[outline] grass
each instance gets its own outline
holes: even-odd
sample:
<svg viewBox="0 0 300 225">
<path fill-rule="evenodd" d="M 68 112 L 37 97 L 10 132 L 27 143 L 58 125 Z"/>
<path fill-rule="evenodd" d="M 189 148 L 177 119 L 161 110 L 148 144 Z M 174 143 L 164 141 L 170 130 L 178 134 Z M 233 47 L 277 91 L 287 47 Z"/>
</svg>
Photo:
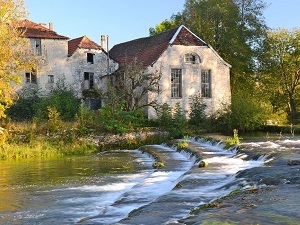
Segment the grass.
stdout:
<svg viewBox="0 0 300 225">
<path fill-rule="evenodd" d="M 67 155 L 85 155 L 97 152 L 116 149 L 133 149 L 145 144 L 162 143 L 168 137 L 156 136 L 150 137 L 146 140 L 128 139 L 123 142 L 118 142 L 114 144 L 104 144 L 103 146 L 99 146 L 97 142 L 97 137 L 98 133 L 104 135 L 96 130 L 91 130 L 75 122 L 64 122 L 60 121 L 55 127 L 47 122 L 38 122 L 9 123 L 5 124 L 4 130 L 1 130 L 0 137 L 0 159 L 15 159 L 38 158 Z M 110 138 L 110 134 L 104 134 L 109 138 Z"/>
<path fill-rule="evenodd" d="M 81 138 L 85 135 L 81 134 L 79 129 L 76 129 L 76 124 L 68 122 L 61 123 L 59 129 L 55 130 L 56 131 L 51 130 L 47 123 L 43 124 L 27 123 L 10 123 L 6 125 L 5 130 L 7 132 L 0 134 L 0 136 L 6 141 L 0 144 L 0 159 L 15 159 L 38 158 L 67 155 L 81 155 L 93 153 L 98 150 L 97 146 L 94 144 L 89 144 Z"/>
</svg>

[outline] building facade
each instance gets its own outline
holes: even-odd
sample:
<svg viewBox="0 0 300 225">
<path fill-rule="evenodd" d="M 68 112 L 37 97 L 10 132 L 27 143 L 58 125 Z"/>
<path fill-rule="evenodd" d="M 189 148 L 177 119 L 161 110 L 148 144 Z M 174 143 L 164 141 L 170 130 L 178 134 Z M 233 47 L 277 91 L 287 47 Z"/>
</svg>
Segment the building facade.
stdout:
<svg viewBox="0 0 300 225">
<path fill-rule="evenodd" d="M 189 109 L 190 97 L 199 94 L 202 98 L 203 102 L 207 105 L 206 114 L 211 115 L 215 114 L 225 106 L 231 104 L 230 77 L 230 65 L 223 60 L 214 49 L 194 34 L 184 26 L 180 26 L 169 30 L 163 33 L 148 37 L 122 43 L 113 47 L 110 52 L 110 56 L 121 65 L 136 60 L 142 63 L 146 69 L 146 73 L 155 73 L 155 71 L 161 71 L 161 77 L 159 84 L 161 93 L 149 92 L 147 96 L 146 101 L 150 102 L 154 100 L 159 104 L 167 103 L 170 107 L 174 108 L 178 103 L 186 114 L 188 116 Z M 157 118 L 156 110 L 152 107 L 147 107 L 145 111 L 149 118 Z"/>
</svg>

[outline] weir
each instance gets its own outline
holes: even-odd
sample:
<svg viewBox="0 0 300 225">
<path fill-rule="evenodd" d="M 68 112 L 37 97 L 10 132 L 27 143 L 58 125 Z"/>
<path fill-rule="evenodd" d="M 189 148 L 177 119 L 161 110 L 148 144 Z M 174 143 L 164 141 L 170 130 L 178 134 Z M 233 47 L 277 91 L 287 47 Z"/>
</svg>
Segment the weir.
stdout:
<svg viewBox="0 0 300 225">
<path fill-rule="evenodd" d="M 260 158 L 256 160 L 245 160 L 246 156 L 238 153 L 235 149 L 225 150 L 222 143 L 213 143 L 198 139 L 185 140 L 189 145 L 189 150 L 178 151 L 176 145 L 152 145 L 144 146 L 138 150 L 124 150 L 107 152 L 87 157 L 70 157 L 66 159 L 45 161 L 41 160 L 37 165 L 31 162 L 19 169 L 18 174 L 26 167 L 28 171 L 20 177 L 32 180 L 30 184 L 22 182 L 22 179 L 9 182 L 1 177 L 0 192 L 10 194 L 6 198 L 7 202 L 19 201 L 16 205 L 9 208 L 0 204 L 0 223 L 7 224 L 103 224 L 154 224 L 163 224 L 174 223 L 178 220 L 189 215 L 191 209 L 202 204 L 208 203 L 228 193 L 242 184 L 242 180 L 235 177 L 237 172 L 250 168 L 263 165 L 265 158 Z M 165 167 L 151 168 L 156 159 L 163 161 Z M 209 166 L 199 168 L 198 163 L 201 159 L 207 161 Z"/>
</svg>

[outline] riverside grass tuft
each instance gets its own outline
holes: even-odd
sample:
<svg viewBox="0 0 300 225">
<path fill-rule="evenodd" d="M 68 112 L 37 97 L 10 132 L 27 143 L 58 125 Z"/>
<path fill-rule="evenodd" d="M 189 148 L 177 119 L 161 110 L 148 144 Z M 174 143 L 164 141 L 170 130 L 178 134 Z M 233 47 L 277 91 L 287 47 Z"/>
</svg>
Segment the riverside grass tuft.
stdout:
<svg viewBox="0 0 300 225">
<path fill-rule="evenodd" d="M 73 128 L 75 124 L 63 122 L 58 130 L 53 133 L 47 124 L 42 125 L 42 124 L 37 125 L 33 123 L 22 123 L 10 124 L 6 128 L 6 140 L 0 147 L 0 159 L 15 159 L 38 158 L 69 155 L 81 155 L 90 154 L 98 151 L 98 147 L 94 144 L 90 144 L 83 140 L 82 140 L 81 130 Z"/>
</svg>

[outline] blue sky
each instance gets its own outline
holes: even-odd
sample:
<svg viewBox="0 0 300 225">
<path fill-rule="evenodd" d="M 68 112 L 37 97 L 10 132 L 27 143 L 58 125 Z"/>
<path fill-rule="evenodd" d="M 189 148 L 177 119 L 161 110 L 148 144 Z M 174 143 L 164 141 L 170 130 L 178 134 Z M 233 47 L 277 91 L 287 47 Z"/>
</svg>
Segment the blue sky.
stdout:
<svg viewBox="0 0 300 225">
<path fill-rule="evenodd" d="M 164 20 L 170 18 L 173 13 L 182 12 L 185 0 L 92 0 L 25 0 L 30 20 L 37 23 L 44 22 L 46 23 L 53 22 L 53 28 L 59 34 L 67 36 L 71 38 L 75 38 L 86 35 L 96 42 L 100 44 L 100 36 L 104 34 L 109 36 L 109 48 L 116 44 L 127 41 L 143 37 L 149 36 L 149 29 Z M 265 12 L 266 21 L 268 26 L 274 29 L 280 27 L 291 29 L 292 28 L 300 28 L 300 0 L 264 0 L 270 5 Z"/>
</svg>

